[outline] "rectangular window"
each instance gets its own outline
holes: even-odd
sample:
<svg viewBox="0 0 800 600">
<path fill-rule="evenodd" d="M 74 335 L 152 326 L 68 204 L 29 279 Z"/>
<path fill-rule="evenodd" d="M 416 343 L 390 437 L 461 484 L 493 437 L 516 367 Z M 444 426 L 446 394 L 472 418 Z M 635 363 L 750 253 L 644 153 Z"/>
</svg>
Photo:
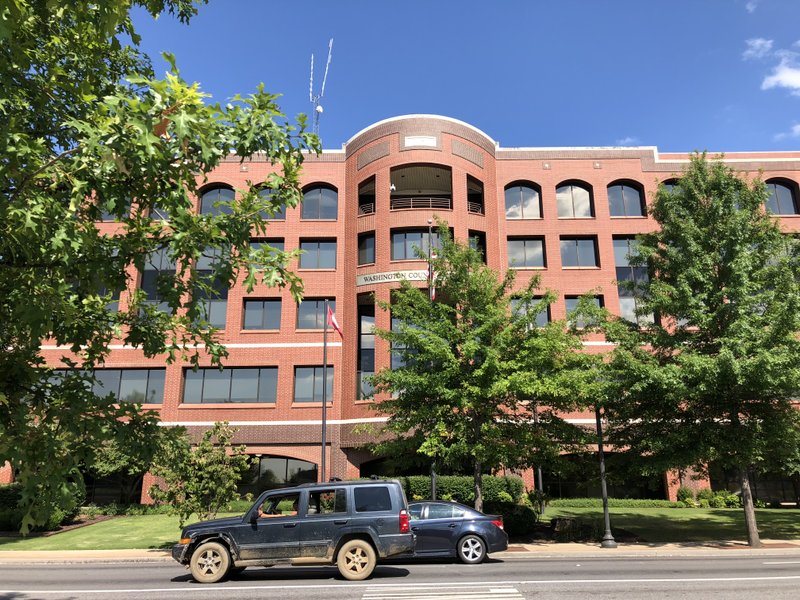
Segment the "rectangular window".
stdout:
<svg viewBox="0 0 800 600">
<path fill-rule="evenodd" d="M 246 299 L 244 302 L 244 330 L 279 330 L 281 317 L 281 299 L 266 299 L 260 300 Z"/>
<path fill-rule="evenodd" d="M 653 313 L 637 316 L 638 300 L 641 296 L 641 287 L 649 281 L 647 266 L 632 266 L 629 258 L 638 256 L 638 239 L 627 237 L 615 237 L 613 240 L 616 276 L 620 303 L 620 317 L 629 321 L 640 324 L 647 324 L 655 322 Z"/>
<path fill-rule="evenodd" d="M 356 512 L 371 512 L 392 511 L 391 499 L 388 488 L 384 485 L 377 485 L 375 486 L 361 486 L 353 488 L 355 508 Z"/>
<path fill-rule="evenodd" d="M 369 233 L 361 234 L 358 239 L 358 264 L 360 265 L 371 264 L 375 262 L 375 235 L 373 231 Z"/>
<path fill-rule="evenodd" d="M 300 245 L 300 249 L 304 252 L 300 257 L 300 269 L 336 269 L 336 241 L 316 240 L 301 240 Z"/>
<path fill-rule="evenodd" d="M 359 343 L 357 359 L 357 373 L 358 381 L 357 396 L 359 400 L 371 397 L 373 393 L 372 387 L 365 379 L 375 374 L 375 310 L 374 299 L 371 294 L 359 295 L 358 313 L 359 325 Z"/>
<path fill-rule="evenodd" d="M 147 295 L 146 303 L 154 305 L 162 312 L 172 314 L 168 303 L 162 299 L 162 294 L 160 290 L 171 286 L 176 274 L 176 262 L 170 258 L 168 249 L 159 249 L 149 254 L 146 259 L 142 270 L 140 287 Z"/>
<path fill-rule="evenodd" d="M 544 239 L 540 238 L 514 238 L 508 239 L 507 245 L 508 253 L 508 266 L 512 268 L 544 268 L 546 264 L 545 256 Z"/>
<path fill-rule="evenodd" d="M 321 366 L 313 367 L 295 367 L 295 385 L 294 402 L 298 403 L 313 402 L 322 402 L 323 394 L 323 389 L 322 385 L 324 368 Z M 327 402 L 332 402 L 333 392 L 333 367 L 328 365 L 327 374 L 327 380 L 325 392 Z"/>
<path fill-rule="evenodd" d="M 306 298 L 298 305 L 297 316 L 297 329 L 323 329 L 325 325 L 327 318 L 325 311 L 325 299 L 320 299 Z M 330 307 L 331 311 L 335 313 L 336 307 L 335 299 L 328 299 L 328 304 Z"/>
<path fill-rule="evenodd" d="M 565 296 L 565 301 L 567 316 L 567 318 L 571 323 L 573 319 L 572 313 L 577 309 L 581 296 Z M 592 296 L 592 302 L 598 307 L 603 308 L 603 300 L 602 296 Z M 576 327 L 582 328 L 587 326 L 587 322 L 583 317 L 579 317 L 575 322 Z"/>
<path fill-rule="evenodd" d="M 225 328 L 227 312 L 227 302 L 229 287 L 228 282 L 217 276 L 217 268 L 221 253 L 219 248 L 207 248 L 198 259 L 195 267 L 198 280 L 204 285 L 195 287 L 194 297 L 197 301 L 200 317 L 211 327 L 221 329 Z"/>
<path fill-rule="evenodd" d="M 391 260 L 426 260 L 429 255 L 429 239 L 431 245 L 435 248 L 440 248 L 440 243 L 438 232 L 425 230 L 407 230 L 403 231 L 391 231 Z"/>
<path fill-rule="evenodd" d="M 258 368 L 233 368 L 220 371 L 216 368 L 203 368 L 196 371 L 189 369 L 184 369 L 184 389 L 183 402 L 187 404 L 228 403 L 256 403 L 275 404 L 277 396 L 277 367 L 262 367 Z"/>
<path fill-rule="evenodd" d="M 93 392 L 100 397 L 113 393 L 119 402 L 125 402 L 145 404 L 163 404 L 165 369 L 161 369 L 99 369 L 94 371 L 94 375 L 97 381 L 93 387 Z"/>
<path fill-rule="evenodd" d="M 334 489 L 314 491 L 309 493 L 308 515 L 320 514 L 324 515 L 328 514 L 347 513 L 346 491 L 343 487 Z"/>
<path fill-rule="evenodd" d="M 543 327 L 550 322 L 550 309 L 549 305 L 537 306 L 543 297 L 534 297 L 532 302 L 528 304 L 523 303 L 521 298 L 510 298 L 510 305 L 513 316 L 525 316 L 538 308 L 533 326 Z"/>
<path fill-rule="evenodd" d="M 562 237 L 560 241 L 562 264 L 564 268 L 571 267 L 584 268 L 599 267 L 599 262 L 597 256 L 597 241 L 595 237 L 583 238 L 566 238 Z"/>
</svg>

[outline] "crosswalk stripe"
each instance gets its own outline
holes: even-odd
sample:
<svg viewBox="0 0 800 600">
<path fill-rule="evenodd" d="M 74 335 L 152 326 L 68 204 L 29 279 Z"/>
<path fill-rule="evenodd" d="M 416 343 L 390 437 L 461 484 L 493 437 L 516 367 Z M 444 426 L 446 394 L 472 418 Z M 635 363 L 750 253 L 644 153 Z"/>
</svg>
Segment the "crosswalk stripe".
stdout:
<svg viewBox="0 0 800 600">
<path fill-rule="evenodd" d="M 361 600 L 524 600 L 523 596 L 514 588 L 505 587 L 477 586 L 479 589 L 466 590 L 462 588 L 451 588 L 439 589 L 435 591 L 426 589 L 420 586 L 397 587 L 391 590 L 376 588 L 367 588 L 363 595 Z"/>
</svg>

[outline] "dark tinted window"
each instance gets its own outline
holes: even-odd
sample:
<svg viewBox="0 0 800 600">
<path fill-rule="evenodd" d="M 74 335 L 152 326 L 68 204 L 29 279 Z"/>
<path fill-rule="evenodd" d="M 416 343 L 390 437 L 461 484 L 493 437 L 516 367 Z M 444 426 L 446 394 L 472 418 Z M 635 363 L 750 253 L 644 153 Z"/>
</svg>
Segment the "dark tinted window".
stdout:
<svg viewBox="0 0 800 600">
<path fill-rule="evenodd" d="M 362 487 L 354 487 L 355 511 L 360 512 L 389 511 L 392 509 L 390 495 L 387 487 L 381 486 L 366 486 Z"/>
<path fill-rule="evenodd" d="M 159 404 L 163 402 L 165 369 L 100 369 L 93 372 L 97 381 L 93 387 L 93 392 L 99 396 L 105 396 L 111 393 L 121 402 Z"/>
<path fill-rule="evenodd" d="M 275 403 L 277 394 L 277 367 L 263 367 L 261 368 L 236 368 L 220 371 L 215 368 L 198 369 L 197 371 L 185 369 L 183 403 Z"/>
<path fill-rule="evenodd" d="M 375 233 L 361 234 L 358 239 L 358 265 L 370 264 L 375 262 Z"/>
<path fill-rule="evenodd" d="M 336 241 L 315 241 L 309 240 L 300 242 L 300 249 L 305 253 L 300 256 L 300 269 L 336 269 Z"/>
<path fill-rule="evenodd" d="M 338 194 L 335 190 L 324 187 L 315 187 L 307 190 L 304 194 L 302 204 L 302 219 L 317 219 L 334 220 L 337 218 L 338 206 Z"/>
<path fill-rule="evenodd" d="M 607 187 L 608 195 L 610 216 L 615 217 L 640 217 L 644 215 L 644 210 L 641 191 L 635 187 L 627 184 L 618 184 Z"/>
<path fill-rule="evenodd" d="M 453 516 L 453 510 L 452 506 L 441 504 L 429 504 L 428 517 L 429 519 L 450 518 Z"/>
<path fill-rule="evenodd" d="M 231 214 L 232 210 L 229 205 L 234 199 L 234 190 L 220 187 L 212 189 L 202 194 L 201 201 L 201 213 L 206 214 L 218 215 L 223 214 Z"/>
<path fill-rule="evenodd" d="M 267 300 L 244 300 L 244 330 L 275 330 L 280 329 L 281 307 L 281 299 L 271 299 Z"/>
</svg>

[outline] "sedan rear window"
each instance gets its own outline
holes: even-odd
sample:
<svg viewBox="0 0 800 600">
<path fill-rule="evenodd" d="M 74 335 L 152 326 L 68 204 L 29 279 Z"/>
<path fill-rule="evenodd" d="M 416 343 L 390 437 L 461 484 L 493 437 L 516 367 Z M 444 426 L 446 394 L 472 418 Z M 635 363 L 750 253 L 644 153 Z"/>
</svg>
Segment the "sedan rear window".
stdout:
<svg viewBox="0 0 800 600">
<path fill-rule="evenodd" d="M 354 490 L 355 510 L 359 512 L 390 511 L 392 507 L 389 491 L 386 487 L 356 487 Z"/>
</svg>

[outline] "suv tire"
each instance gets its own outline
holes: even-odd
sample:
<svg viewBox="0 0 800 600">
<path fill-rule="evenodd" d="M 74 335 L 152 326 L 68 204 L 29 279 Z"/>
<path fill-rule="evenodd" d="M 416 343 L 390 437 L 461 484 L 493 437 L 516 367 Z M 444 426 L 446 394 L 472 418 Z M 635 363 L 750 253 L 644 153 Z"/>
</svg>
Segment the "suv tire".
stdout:
<svg viewBox="0 0 800 600">
<path fill-rule="evenodd" d="M 190 563 L 191 574 L 198 583 L 215 583 L 223 579 L 228 573 L 231 563 L 230 554 L 225 546 L 217 542 L 208 542 L 200 545 L 193 551 Z"/>
<path fill-rule="evenodd" d="M 458 541 L 457 548 L 458 557 L 463 563 L 470 564 L 477 564 L 482 562 L 486 555 L 486 544 L 479 536 L 470 534 L 462 538 Z"/>
<path fill-rule="evenodd" d="M 377 560 L 375 551 L 370 543 L 362 539 L 353 539 L 343 544 L 337 556 L 337 566 L 341 575 L 347 579 L 356 581 L 365 579 L 371 575 L 376 565 Z"/>
</svg>

